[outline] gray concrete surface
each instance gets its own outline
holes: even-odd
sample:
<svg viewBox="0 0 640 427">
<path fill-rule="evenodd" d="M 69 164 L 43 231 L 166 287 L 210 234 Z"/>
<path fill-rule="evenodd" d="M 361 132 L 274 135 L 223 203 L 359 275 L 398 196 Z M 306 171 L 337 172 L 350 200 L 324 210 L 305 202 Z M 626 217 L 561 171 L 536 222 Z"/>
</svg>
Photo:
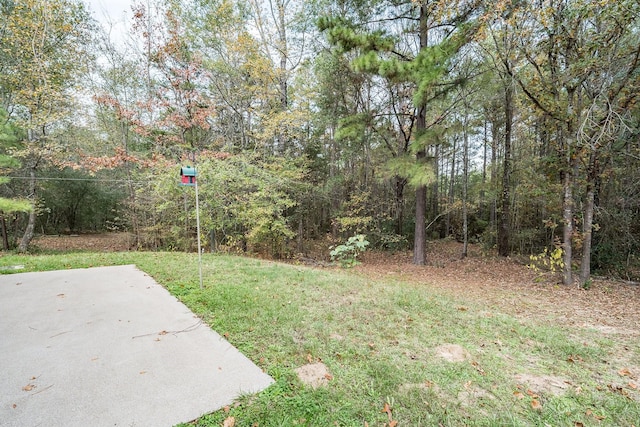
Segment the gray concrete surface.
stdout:
<svg viewBox="0 0 640 427">
<path fill-rule="evenodd" d="M 260 392 L 274 381 L 219 335 L 205 325 L 185 306 L 147 275 L 133 266 L 123 266 L 62 271 L 0 275 L 0 426 L 30 427 L 36 426 L 169 426 L 190 421 L 228 405 L 239 395 Z"/>
</svg>

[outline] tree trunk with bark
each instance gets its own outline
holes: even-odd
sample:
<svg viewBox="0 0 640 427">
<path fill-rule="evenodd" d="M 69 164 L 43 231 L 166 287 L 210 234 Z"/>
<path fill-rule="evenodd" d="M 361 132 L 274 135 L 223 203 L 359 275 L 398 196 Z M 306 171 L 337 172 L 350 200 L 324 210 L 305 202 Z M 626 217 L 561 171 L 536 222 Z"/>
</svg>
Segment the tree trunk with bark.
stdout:
<svg viewBox="0 0 640 427">
<path fill-rule="evenodd" d="M 414 246 L 413 263 L 416 265 L 426 265 L 426 205 L 427 189 L 426 185 L 419 185 L 416 189 L 415 233 L 414 236 Z M 419 44 L 420 50 L 425 49 L 428 44 L 428 23 L 427 21 L 428 13 L 426 4 L 421 4 L 420 9 L 419 34 Z M 417 135 L 421 135 L 426 129 L 426 116 L 425 105 L 418 105 L 417 110 L 416 130 Z M 420 148 L 416 154 L 416 159 L 419 164 L 425 163 L 426 157 L 426 148 Z"/>
<path fill-rule="evenodd" d="M 573 181 L 572 172 L 569 170 L 565 172 L 563 179 L 563 241 L 562 245 L 563 253 L 563 285 L 569 285 L 573 284 L 572 267 L 572 248 L 573 226 L 573 195 L 572 191 Z"/>
<path fill-rule="evenodd" d="M 427 190 L 426 186 L 422 185 L 416 189 L 416 210 L 415 227 L 413 263 L 416 265 L 426 265 L 426 198 Z M 422 158 L 426 157 L 424 152 L 422 157 Z M 420 153 L 418 153 L 418 157 L 420 160 Z"/>
<path fill-rule="evenodd" d="M 0 227 L 2 234 L 3 250 L 8 252 L 9 248 L 9 242 L 7 230 L 5 217 L 4 214 L 0 214 Z"/>
<path fill-rule="evenodd" d="M 591 266 L 590 266 L 592 246 L 593 221 L 595 205 L 595 186 L 598 174 L 598 169 L 596 160 L 597 152 L 592 152 L 587 173 L 587 185 L 586 198 L 583 215 L 583 240 L 582 255 L 579 278 L 579 284 L 583 287 L 587 286 L 590 280 Z"/>
<path fill-rule="evenodd" d="M 18 252 L 23 253 L 27 252 L 30 244 L 34 236 L 35 228 L 35 224 L 37 215 L 36 208 L 36 171 L 34 166 L 30 169 L 29 192 L 28 200 L 31 200 L 33 207 L 29 213 L 27 226 L 24 233 L 22 238 L 18 247 Z"/>
<path fill-rule="evenodd" d="M 426 207 L 427 189 L 426 185 L 421 185 L 416 188 L 416 204 L 415 221 L 414 250 L 413 263 L 416 265 L 426 265 Z M 425 112 L 423 107 L 418 112 L 417 127 L 419 131 L 425 129 Z M 424 164 L 426 161 L 426 150 L 422 149 L 416 153 L 416 159 L 419 164 Z"/>
<path fill-rule="evenodd" d="M 463 249 L 461 255 L 462 259 L 466 258 L 468 253 L 468 208 L 467 204 L 468 194 L 469 168 L 469 149 L 468 126 L 468 119 L 467 114 L 465 114 L 463 133 L 463 195 L 462 199 L 463 209 Z"/>
<path fill-rule="evenodd" d="M 403 177 L 397 176 L 393 179 L 395 179 L 395 224 L 396 222 L 395 230 L 396 234 L 402 236 L 404 233 L 404 190 L 407 183 L 407 179 Z"/>
<path fill-rule="evenodd" d="M 452 226 L 451 225 L 452 207 L 455 201 L 455 183 L 456 165 L 457 143 L 457 139 L 453 138 L 452 144 L 450 174 L 449 178 L 448 199 L 449 209 L 448 207 L 446 216 L 445 225 L 445 238 L 453 234 Z"/>
<path fill-rule="evenodd" d="M 505 87 L 505 124 L 504 147 L 504 153 L 501 202 L 501 209 L 498 230 L 498 237 L 497 242 L 499 255 L 506 257 L 510 255 L 510 194 L 511 154 L 512 128 L 514 111 L 513 98 L 513 85 L 507 80 Z"/>
</svg>

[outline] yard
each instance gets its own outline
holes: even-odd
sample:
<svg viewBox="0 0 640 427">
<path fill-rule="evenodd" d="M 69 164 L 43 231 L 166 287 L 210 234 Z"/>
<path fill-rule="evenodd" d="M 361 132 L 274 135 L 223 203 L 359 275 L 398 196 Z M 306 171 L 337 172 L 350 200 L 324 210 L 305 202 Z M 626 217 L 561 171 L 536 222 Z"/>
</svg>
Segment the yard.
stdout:
<svg viewBox="0 0 640 427">
<path fill-rule="evenodd" d="M 133 263 L 153 277 L 275 379 L 276 383 L 260 395 L 242 397 L 236 404 L 191 423 L 200 426 L 447 426 L 470 425 L 498 426 L 637 426 L 640 419 L 640 328 L 640 287 L 633 284 L 596 279 L 589 290 L 562 287 L 552 277 L 531 271 L 516 260 L 494 258 L 475 247 L 468 258 L 460 261 L 457 242 L 436 242 L 429 247 L 427 267 L 411 266 L 409 254 L 365 254 L 362 265 L 350 270 L 279 263 L 242 257 L 204 254 L 204 290 L 199 290 L 196 255 L 179 253 L 103 252 L 123 249 L 111 241 L 108 248 L 93 244 L 91 251 L 0 257 L 0 266 L 24 265 L 26 271 Z M 302 382 L 313 369 L 322 368 L 312 384 Z"/>
</svg>

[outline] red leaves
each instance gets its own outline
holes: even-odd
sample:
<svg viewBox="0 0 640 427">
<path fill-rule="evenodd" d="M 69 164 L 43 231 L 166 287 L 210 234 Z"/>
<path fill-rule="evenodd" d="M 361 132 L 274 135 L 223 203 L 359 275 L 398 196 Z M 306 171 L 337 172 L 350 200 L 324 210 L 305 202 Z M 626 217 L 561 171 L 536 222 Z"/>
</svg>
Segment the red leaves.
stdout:
<svg viewBox="0 0 640 427">
<path fill-rule="evenodd" d="M 90 156 L 80 153 L 78 161 L 72 162 L 63 162 L 58 165 L 75 169 L 85 169 L 94 173 L 100 170 L 107 169 L 114 169 L 122 166 L 125 164 L 135 164 L 144 167 L 151 167 L 167 162 L 161 155 L 152 155 L 151 158 L 141 158 L 128 154 L 124 148 L 120 147 L 116 147 L 112 156 L 97 156 L 99 157 Z"/>
</svg>

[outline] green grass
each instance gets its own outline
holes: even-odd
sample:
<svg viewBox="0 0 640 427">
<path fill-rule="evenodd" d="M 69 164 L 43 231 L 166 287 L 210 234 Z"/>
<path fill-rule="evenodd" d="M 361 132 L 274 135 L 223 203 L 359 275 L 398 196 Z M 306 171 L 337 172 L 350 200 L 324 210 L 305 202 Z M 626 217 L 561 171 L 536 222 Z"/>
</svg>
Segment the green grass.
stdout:
<svg viewBox="0 0 640 427">
<path fill-rule="evenodd" d="M 109 254 L 77 253 L 69 254 L 21 256 L 8 255 L 0 258 L 0 266 L 24 265 L 26 271 L 134 264 L 157 280 L 276 380 L 275 384 L 259 395 L 241 397 L 234 407 L 202 417 L 194 426 L 221 426 L 226 417 L 235 416 L 236 426 L 383 426 L 390 421 L 382 409 L 387 402 L 399 426 L 632 426 L 640 420 L 640 393 L 628 384 L 638 379 L 617 374 L 620 369 L 640 365 L 640 344 L 635 341 L 620 343 L 590 331 L 538 325 L 494 312 L 468 301 L 455 300 L 411 283 L 368 280 L 350 271 L 313 269 L 232 256 L 204 255 L 204 290 L 198 289 L 197 256 L 177 253 L 123 253 Z M 327 387 L 313 389 L 298 381 L 294 369 L 311 361 L 324 361 L 333 376 Z M 532 390 L 515 378 L 519 374 L 556 377 L 564 380 L 564 395 Z M 435 349 L 442 344 L 459 344 L 472 355 L 466 362 L 450 363 L 436 356 Z M 534 400 L 542 405 L 536 410 Z"/>
</svg>

